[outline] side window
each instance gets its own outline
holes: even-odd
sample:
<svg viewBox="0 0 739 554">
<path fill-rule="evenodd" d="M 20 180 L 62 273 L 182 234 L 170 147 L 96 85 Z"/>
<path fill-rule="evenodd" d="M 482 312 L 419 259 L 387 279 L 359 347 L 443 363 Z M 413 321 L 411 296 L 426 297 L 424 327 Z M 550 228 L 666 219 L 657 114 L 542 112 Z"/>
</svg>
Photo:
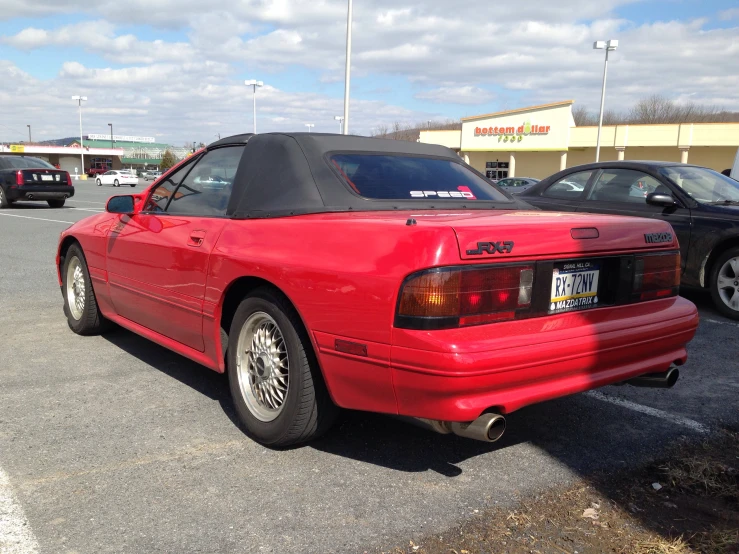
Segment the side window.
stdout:
<svg viewBox="0 0 739 554">
<path fill-rule="evenodd" d="M 160 182 L 150 195 L 143 210 L 147 212 L 163 212 L 165 211 L 170 198 L 177 186 L 187 173 L 193 167 L 193 163 L 187 163 L 171 174 L 164 180 Z"/>
<path fill-rule="evenodd" d="M 660 186 L 660 182 L 645 173 L 634 170 L 624 169 L 603 169 L 590 192 L 589 200 L 615 202 L 622 202 L 636 204 L 644 204 L 647 195 L 655 190 Z"/>
<path fill-rule="evenodd" d="M 548 187 L 541 195 L 545 197 L 563 199 L 576 200 L 581 197 L 594 170 L 588 170 L 567 175 Z"/>
<path fill-rule="evenodd" d="M 185 215 L 206 216 L 225 216 L 227 206 L 230 199 L 235 175 L 245 146 L 234 146 L 221 148 L 205 153 L 177 189 L 167 209 L 168 213 Z"/>
</svg>

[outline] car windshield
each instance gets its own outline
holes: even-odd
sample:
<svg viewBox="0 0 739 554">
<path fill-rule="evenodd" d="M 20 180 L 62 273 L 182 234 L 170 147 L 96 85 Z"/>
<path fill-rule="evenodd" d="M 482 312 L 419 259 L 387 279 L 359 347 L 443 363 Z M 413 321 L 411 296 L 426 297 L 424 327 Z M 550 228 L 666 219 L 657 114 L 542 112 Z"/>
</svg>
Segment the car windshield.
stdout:
<svg viewBox="0 0 739 554">
<path fill-rule="evenodd" d="M 8 169 L 37 169 L 41 168 L 48 169 L 55 169 L 55 167 L 49 163 L 39 158 L 22 156 L 3 156 L 3 166 Z"/>
<path fill-rule="evenodd" d="M 331 162 L 352 189 L 365 198 L 394 200 L 427 198 L 435 200 L 442 199 L 446 201 L 475 200 L 511 202 L 506 196 L 491 186 L 490 182 L 477 175 L 460 163 L 456 163 L 452 160 L 403 155 L 343 154 L 337 154 L 330 157 Z"/>
<path fill-rule="evenodd" d="M 660 169 L 660 172 L 698 202 L 709 203 L 732 203 L 739 202 L 739 182 L 710 169 L 687 166 L 671 166 Z"/>
</svg>

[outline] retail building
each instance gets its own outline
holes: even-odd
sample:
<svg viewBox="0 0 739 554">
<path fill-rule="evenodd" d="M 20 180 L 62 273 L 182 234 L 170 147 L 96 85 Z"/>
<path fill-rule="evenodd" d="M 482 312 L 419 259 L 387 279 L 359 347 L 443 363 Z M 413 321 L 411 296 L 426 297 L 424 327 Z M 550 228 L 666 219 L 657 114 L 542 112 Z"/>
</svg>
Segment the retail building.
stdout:
<svg viewBox="0 0 739 554">
<path fill-rule="evenodd" d="M 492 178 L 521 176 L 542 178 L 566 168 L 595 161 L 598 126 L 576 127 L 572 113 L 573 100 L 463 118 L 461 130 L 420 131 L 420 142 L 444 145 L 456 150 L 474 168 Z M 732 167 L 739 145 L 739 123 L 685 123 L 681 124 L 636 125 L 632 124 L 602 126 L 600 160 L 664 160 L 701 165 L 720 171 Z"/>
</svg>

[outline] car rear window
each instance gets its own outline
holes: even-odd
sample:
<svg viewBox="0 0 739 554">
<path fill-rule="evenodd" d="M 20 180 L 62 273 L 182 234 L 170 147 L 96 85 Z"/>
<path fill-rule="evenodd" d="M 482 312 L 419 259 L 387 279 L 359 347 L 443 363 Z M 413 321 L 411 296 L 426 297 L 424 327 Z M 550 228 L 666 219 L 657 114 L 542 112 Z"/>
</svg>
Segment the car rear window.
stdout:
<svg viewBox="0 0 739 554">
<path fill-rule="evenodd" d="M 471 171 L 463 165 L 452 160 L 414 156 L 359 154 L 335 154 L 330 156 L 330 160 L 346 182 L 354 191 L 365 198 L 394 200 L 411 199 L 426 199 L 455 201 L 480 200 L 502 202 L 511 202 L 508 198 L 484 179 Z"/>
<path fill-rule="evenodd" d="M 2 166 L 6 169 L 37 169 L 41 168 L 50 169 L 55 169 L 55 167 L 47 162 L 39 158 L 22 156 L 2 156 Z"/>
</svg>

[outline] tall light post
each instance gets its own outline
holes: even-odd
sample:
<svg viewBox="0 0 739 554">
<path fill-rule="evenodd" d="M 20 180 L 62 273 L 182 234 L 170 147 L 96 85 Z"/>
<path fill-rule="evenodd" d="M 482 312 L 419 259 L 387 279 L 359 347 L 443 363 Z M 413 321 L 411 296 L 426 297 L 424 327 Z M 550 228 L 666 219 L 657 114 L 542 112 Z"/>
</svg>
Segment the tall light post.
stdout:
<svg viewBox="0 0 739 554">
<path fill-rule="evenodd" d="M 82 135 L 82 101 L 87 101 L 87 96 L 73 96 L 72 99 L 78 101 L 79 113 L 80 142 L 81 162 L 81 174 L 85 174 L 84 161 L 83 137 Z"/>
<path fill-rule="evenodd" d="M 342 116 L 334 116 L 334 119 L 339 122 L 339 134 L 343 134 L 343 125 L 344 117 Z"/>
<path fill-rule="evenodd" d="M 600 142 L 603 118 L 606 86 L 607 73 L 608 55 L 609 51 L 615 51 L 618 46 L 618 40 L 609 40 L 607 41 L 598 41 L 594 42 L 593 47 L 595 49 L 605 49 L 605 58 L 600 109 L 599 122 L 597 135 L 596 156 L 595 162 L 599 162 Z"/>
<path fill-rule="evenodd" d="M 257 87 L 261 87 L 264 86 L 263 81 L 259 81 L 253 79 L 249 80 L 246 80 L 245 83 L 246 86 L 253 86 L 253 133 L 255 134 L 257 133 L 256 118 L 256 91 Z"/>
<path fill-rule="evenodd" d="M 312 128 L 315 126 L 314 124 L 310 123 L 306 123 L 305 125 L 308 129 L 308 133 L 310 133 Z"/>
<path fill-rule="evenodd" d="M 29 123 L 27 126 L 28 130 L 29 142 L 30 143 L 32 142 L 31 133 L 31 126 Z"/>
<path fill-rule="evenodd" d="M 351 54 L 352 22 L 352 0 L 348 0 L 347 21 L 346 54 L 345 77 L 344 107 L 343 122 L 343 134 L 348 134 L 349 128 L 349 106 L 350 84 Z"/>
<path fill-rule="evenodd" d="M 114 142 L 113 127 L 112 123 L 108 123 L 107 125 L 109 126 L 110 130 L 111 148 L 114 148 Z"/>
</svg>

